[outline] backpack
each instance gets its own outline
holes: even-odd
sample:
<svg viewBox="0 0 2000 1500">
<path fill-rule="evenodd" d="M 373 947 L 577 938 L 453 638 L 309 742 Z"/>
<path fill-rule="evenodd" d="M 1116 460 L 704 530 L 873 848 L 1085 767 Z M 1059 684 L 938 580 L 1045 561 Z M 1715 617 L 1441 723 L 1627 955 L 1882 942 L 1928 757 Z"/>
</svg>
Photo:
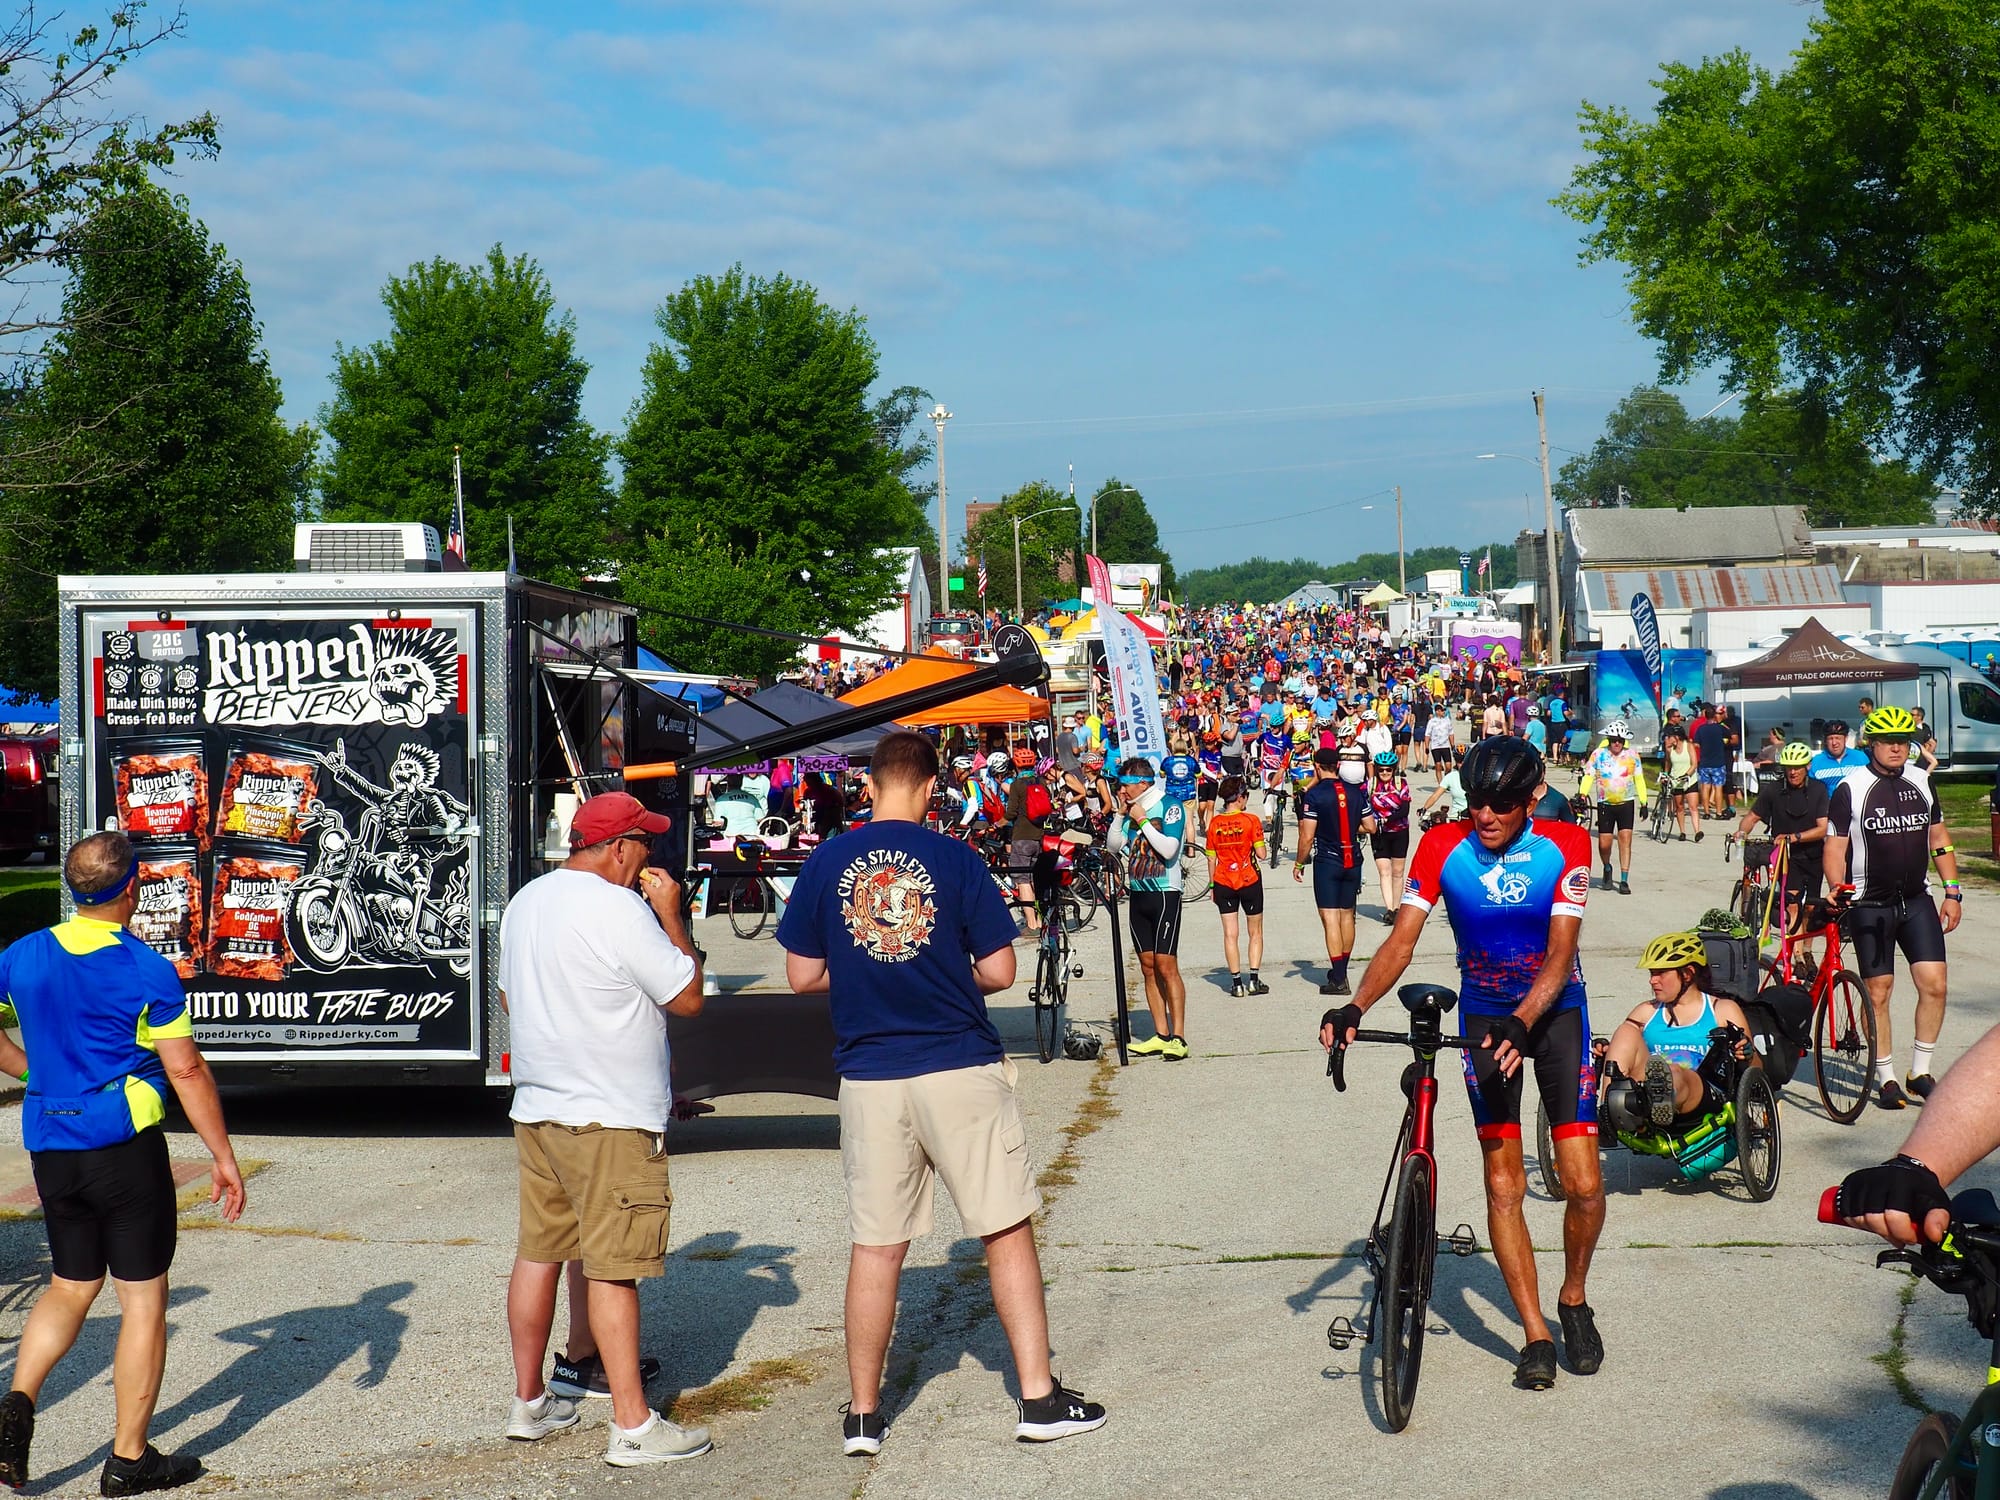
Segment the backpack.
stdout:
<svg viewBox="0 0 2000 1500">
<path fill-rule="evenodd" d="M 1024 811 L 1029 819 L 1040 822 L 1050 818 L 1054 812 L 1053 801 L 1045 784 L 1038 780 L 1030 784 L 1024 795 Z"/>
<path fill-rule="evenodd" d="M 990 780 L 982 779 L 979 784 L 980 811 L 979 815 L 981 819 L 991 825 L 997 825 L 1005 819 L 1005 811 L 1004 802 L 998 789 Z"/>
</svg>

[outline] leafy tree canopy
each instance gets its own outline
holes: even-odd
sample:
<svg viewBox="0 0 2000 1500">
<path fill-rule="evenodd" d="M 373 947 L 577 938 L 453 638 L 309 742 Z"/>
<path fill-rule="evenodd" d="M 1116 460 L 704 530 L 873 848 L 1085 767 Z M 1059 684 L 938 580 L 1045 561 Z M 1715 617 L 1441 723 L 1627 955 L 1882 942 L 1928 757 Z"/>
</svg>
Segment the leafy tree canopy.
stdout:
<svg viewBox="0 0 2000 1500">
<path fill-rule="evenodd" d="M 1175 576 L 1169 554 L 1160 547 L 1158 527 L 1139 491 L 1112 475 L 1095 491 L 1098 555 L 1108 564 L 1161 564 L 1163 590 L 1175 587 Z M 1087 545 L 1091 530 L 1087 508 L 1082 533 Z"/>
<path fill-rule="evenodd" d="M 812 287 L 784 276 L 754 277 L 737 266 L 721 277 L 699 276 L 664 301 L 655 316 L 662 338 L 648 353 L 640 396 L 618 448 L 625 479 L 615 512 L 618 561 L 626 598 L 657 613 L 643 623 L 647 640 L 687 669 L 770 674 L 797 652 L 785 643 L 716 631 L 666 614 L 696 615 L 812 634 L 862 624 L 888 596 L 897 565 L 879 550 L 913 543 L 927 528 L 908 476 L 922 462 L 904 436 L 916 420 L 922 392 L 902 387 L 880 402 L 868 395 L 878 375 L 877 351 L 859 314 L 827 307 Z"/>
<path fill-rule="evenodd" d="M 50 341 L 38 377 L 12 406 L 0 510 L 0 681 L 56 696 L 55 578 L 60 573 L 244 572 L 286 565 L 293 523 L 303 514 L 315 436 L 280 420 L 280 386 L 268 366 L 244 274 L 179 202 L 152 186 L 107 197 L 79 231 L 59 330 Z"/>
<path fill-rule="evenodd" d="M 1751 402 L 1741 418 L 1728 414 L 1691 418 L 1677 395 L 1644 385 L 1627 396 L 1607 418 L 1605 430 L 1588 453 L 1565 462 L 1553 487 L 1557 499 L 1565 505 L 1718 506 L 1793 504 L 1806 506 L 1811 523 L 1821 526 L 1916 523 L 1930 520 L 1932 485 L 1900 461 L 1878 463 L 1849 423 L 1814 412 L 1789 393 Z"/>
<path fill-rule="evenodd" d="M 1064 491 L 1037 479 L 1004 496 L 996 510 L 984 514 L 965 536 L 965 554 L 972 558 L 985 557 L 990 576 L 988 599 L 1011 613 L 1014 601 L 1014 521 L 1019 519 L 1022 599 L 1027 612 L 1046 602 L 1073 596 L 1077 591 L 1076 561 L 1079 535 L 1079 507 Z M 976 601 L 976 563 L 970 570 L 970 597 Z M 1067 581 L 1061 575 L 1065 564 L 1070 568 Z"/>
<path fill-rule="evenodd" d="M 1781 76 L 1753 66 L 1743 52 L 1663 68 L 1652 119 L 1585 102 L 1580 115 L 1588 156 L 1557 204 L 1588 228 L 1582 259 L 1623 261 L 1637 326 L 1659 344 L 1662 381 L 1679 384 L 1698 368 L 1718 366 L 1730 386 L 1767 399 L 1795 386 L 1797 408 L 1853 442 L 1893 440 L 1926 476 L 1965 481 L 1986 513 L 2000 507 L 2000 223 L 2000 29 L 1991 0 L 1825 0 L 1823 15 Z"/>
<path fill-rule="evenodd" d="M 461 266 L 436 258 L 388 281 L 381 296 L 392 317 L 389 336 L 364 348 L 336 348 L 335 398 L 322 409 L 321 421 L 336 446 L 319 479 L 328 519 L 426 521 L 445 529 L 453 506 L 453 448 L 461 449 L 469 565 L 494 570 L 507 565 L 509 516 L 520 570 L 554 582 L 574 584 L 607 561 L 608 440 L 580 415 L 587 365 L 576 352 L 573 316 L 557 309 L 549 282 L 532 259 L 508 256 L 495 244 L 482 265 Z"/>
<path fill-rule="evenodd" d="M 1364 553 L 1346 562 L 1323 564 L 1301 558 L 1279 561 L 1256 556 L 1241 562 L 1190 571 L 1181 578 L 1180 591 L 1187 603 L 1196 607 L 1249 600 L 1260 604 L 1281 598 L 1308 582 L 1337 583 L 1370 578 L 1394 583 L 1398 570 L 1397 553 Z M 1518 581 L 1515 546 L 1510 542 L 1495 541 L 1468 548 L 1446 545 L 1423 547 L 1406 552 L 1403 560 L 1406 573 L 1413 581 L 1432 569 L 1457 569 L 1461 551 L 1470 552 L 1476 563 L 1490 552 L 1492 567 L 1486 579 L 1474 577 L 1475 586 L 1490 590 L 1508 588 Z"/>
</svg>

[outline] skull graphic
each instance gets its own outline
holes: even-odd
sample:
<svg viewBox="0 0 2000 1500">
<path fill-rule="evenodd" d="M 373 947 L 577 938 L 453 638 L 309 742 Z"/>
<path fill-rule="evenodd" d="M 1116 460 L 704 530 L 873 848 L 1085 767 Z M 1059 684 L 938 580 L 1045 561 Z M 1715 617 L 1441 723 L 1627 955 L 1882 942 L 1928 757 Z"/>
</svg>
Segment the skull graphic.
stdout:
<svg viewBox="0 0 2000 1500">
<path fill-rule="evenodd" d="M 380 707 L 382 723 L 394 725 L 420 726 L 440 704 L 436 675 L 427 663 L 412 656 L 391 656 L 378 661 L 370 676 L 370 692 Z"/>
</svg>

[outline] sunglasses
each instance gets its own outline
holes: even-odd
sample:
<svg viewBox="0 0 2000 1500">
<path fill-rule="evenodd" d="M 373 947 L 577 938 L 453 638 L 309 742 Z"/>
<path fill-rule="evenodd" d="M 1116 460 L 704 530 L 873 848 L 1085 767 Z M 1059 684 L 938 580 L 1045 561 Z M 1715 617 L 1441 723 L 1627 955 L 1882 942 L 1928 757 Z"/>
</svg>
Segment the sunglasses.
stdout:
<svg viewBox="0 0 2000 1500">
<path fill-rule="evenodd" d="M 1489 810 L 1499 814 L 1509 814 L 1525 808 L 1531 800 L 1531 794 L 1522 793 L 1503 796 L 1487 793 L 1473 793 L 1468 795 L 1467 801 L 1469 808 Z"/>
</svg>

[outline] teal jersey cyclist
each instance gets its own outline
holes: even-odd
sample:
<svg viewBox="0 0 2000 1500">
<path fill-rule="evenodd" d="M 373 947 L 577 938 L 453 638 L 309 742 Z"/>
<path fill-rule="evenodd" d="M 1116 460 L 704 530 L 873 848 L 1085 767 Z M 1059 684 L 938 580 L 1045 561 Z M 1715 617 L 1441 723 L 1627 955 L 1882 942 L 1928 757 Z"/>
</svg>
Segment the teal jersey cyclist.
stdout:
<svg viewBox="0 0 2000 1500">
<path fill-rule="evenodd" d="M 1185 1035 L 1186 992 L 1177 957 L 1182 911 L 1182 854 L 1186 830 L 1185 805 L 1166 795 L 1149 762 L 1136 756 L 1121 762 L 1118 779 L 1119 810 L 1107 831 L 1107 850 L 1124 857 L 1131 939 L 1141 970 L 1156 1035 L 1133 1043 L 1130 1052 L 1179 1060 L 1189 1056 Z"/>
</svg>

